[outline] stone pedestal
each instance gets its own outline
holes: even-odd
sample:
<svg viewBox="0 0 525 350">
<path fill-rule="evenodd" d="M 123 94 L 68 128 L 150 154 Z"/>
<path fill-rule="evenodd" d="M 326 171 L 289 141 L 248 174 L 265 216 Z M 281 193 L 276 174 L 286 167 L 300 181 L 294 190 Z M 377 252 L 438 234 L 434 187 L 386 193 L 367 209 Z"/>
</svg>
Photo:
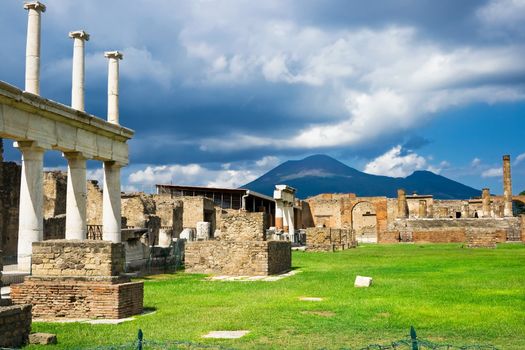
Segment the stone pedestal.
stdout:
<svg viewBox="0 0 525 350">
<path fill-rule="evenodd" d="M 277 274 L 289 271 L 291 267 L 291 243 L 287 241 L 265 241 L 265 213 L 257 213 L 241 212 L 227 215 L 223 217 L 220 238 L 212 240 L 188 242 L 185 248 L 185 266 L 186 272 L 197 273 L 208 273 L 234 276 L 247 275 L 255 276 Z"/>
<path fill-rule="evenodd" d="M 207 240 L 210 238 L 211 230 L 211 223 L 209 222 L 197 222 L 196 225 L 196 236 L 197 240 Z"/>
<path fill-rule="evenodd" d="M 15 304 L 33 304 L 33 317 L 43 319 L 66 318 L 103 318 L 116 319 L 129 317 L 141 313 L 143 309 L 143 282 L 131 282 L 129 278 L 120 276 L 123 271 L 125 259 L 125 252 L 122 244 L 103 241 L 79 240 L 52 240 L 33 243 L 32 276 L 26 277 L 24 283 L 11 286 L 11 298 Z"/>
</svg>

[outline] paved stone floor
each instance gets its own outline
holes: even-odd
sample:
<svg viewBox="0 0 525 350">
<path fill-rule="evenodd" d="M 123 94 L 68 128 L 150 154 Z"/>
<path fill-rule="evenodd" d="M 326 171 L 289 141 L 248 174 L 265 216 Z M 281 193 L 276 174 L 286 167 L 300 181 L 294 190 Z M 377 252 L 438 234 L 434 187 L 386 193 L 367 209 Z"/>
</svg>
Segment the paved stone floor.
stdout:
<svg viewBox="0 0 525 350">
<path fill-rule="evenodd" d="M 236 331 L 212 331 L 202 337 L 204 338 L 208 338 L 225 339 L 237 339 L 242 337 L 250 332 L 251 331 L 243 330 L 240 330 Z"/>
</svg>

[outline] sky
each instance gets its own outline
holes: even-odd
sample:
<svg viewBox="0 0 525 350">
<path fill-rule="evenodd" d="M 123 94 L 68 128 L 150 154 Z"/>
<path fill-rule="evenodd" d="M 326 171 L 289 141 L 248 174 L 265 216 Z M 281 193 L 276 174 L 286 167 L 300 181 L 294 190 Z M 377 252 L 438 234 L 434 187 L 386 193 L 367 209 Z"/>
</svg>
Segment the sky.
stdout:
<svg viewBox="0 0 525 350">
<path fill-rule="evenodd" d="M 525 0 L 372 0 L 368 1 L 334 0 L 155 0 L 89 0 L 46 0 L 47 11 L 42 15 L 41 96 L 70 105 L 73 43 L 67 32 L 84 29 L 92 36 L 86 45 L 86 112 L 105 118 L 107 106 L 107 63 L 103 51 L 122 50 L 120 90 L 120 124 L 136 131 L 135 137 L 129 141 L 130 164 L 122 170 L 123 190 L 151 190 L 156 183 L 236 187 L 251 181 L 282 162 L 315 154 L 327 154 L 354 168 L 373 174 L 404 177 L 416 170 L 429 170 L 476 188 L 490 187 L 492 193 L 502 193 L 501 155 L 511 154 L 514 193 L 525 189 Z M 23 89 L 27 16 L 20 0 L 2 0 L 0 4 L 0 79 Z M 58 151 L 46 152 L 45 167 L 64 169 L 67 164 Z M 101 179 L 101 163 L 89 161 L 89 178 Z M 5 159 L 20 161 L 20 153 L 5 142 Z"/>
</svg>

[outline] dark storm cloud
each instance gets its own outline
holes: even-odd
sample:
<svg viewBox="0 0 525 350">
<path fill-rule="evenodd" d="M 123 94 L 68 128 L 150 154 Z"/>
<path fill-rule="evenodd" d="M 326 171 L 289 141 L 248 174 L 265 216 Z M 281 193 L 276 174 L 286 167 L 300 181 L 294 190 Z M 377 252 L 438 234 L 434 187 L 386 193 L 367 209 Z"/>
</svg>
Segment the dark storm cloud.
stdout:
<svg viewBox="0 0 525 350">
<path fill-rule="evenodd" d="M 121 123 L 137 132 L 130 142 L 131 162 L 137 164 L 207 164 L 211 169 L 225 162 L 250 167 L 264 157 L 277 155 L 283 159 L 315 153 L 328 153 L 348 159 L 371 159 L 398 145 L 414 151 L 428 145 L 428 140 L 415 136 L 419 127 L 442 111 L 459 105 L 522 101 L 525 97 L 525 71 L 521 62 L 524 52 L 520 8 L 508 11 L 512 4 L 506 0 L 490 1 L 438 1 L 426 0 L 350 1 L 211 1 L 90 1 L 48 0 L 42 23 L 42 95 L 69 105 L 70 91 L 72 42 L 66 37 L 69 30 L 86 29 L 92 36 L 86 47 L 86 110 L 103 118 L 106 113 L 106 63 L 102 51 L 118 49 L 125 51 L 121 67 Z M 0 53 L 0 79 L 23 87 L 26 15 L 19 1 L 4 1 L 0 6 L 0 39 L 4 46 Z M 63 166 L 64 160 L 57 153 L 46 157 L 46 166 Z M 7 155 L 14 158 L 19 154 L 7 147 Z"/>
</svg>

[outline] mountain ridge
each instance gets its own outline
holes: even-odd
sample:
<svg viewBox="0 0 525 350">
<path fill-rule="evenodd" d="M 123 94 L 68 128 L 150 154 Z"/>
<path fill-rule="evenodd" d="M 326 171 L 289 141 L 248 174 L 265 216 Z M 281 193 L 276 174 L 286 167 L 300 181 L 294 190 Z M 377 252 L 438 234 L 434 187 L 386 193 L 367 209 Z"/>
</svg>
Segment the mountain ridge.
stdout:
<svg viewBox="0 0 525 350">
<path fill-rule="evenodd" d="M 415 192 L 421 194 L 433 195 L 436 199 L 466 199 L 480 195 L 481 191 L 426 170 L 417 170 L 407 177 L 393 177 L 368 174 L 355 169 L 327 155 L 315 154 L 300 160 L 289 160 L 277 166 L 260 177 L 241 187 L 272 196 L 275 184 L 286 184 L 297 189 L 297 197 L 304 199 L 322 193 L 354 193 L 358 196 L 379 196 L 396 197 L 398 188 L 404 188 L 408 194 Z"/>
</svg>

